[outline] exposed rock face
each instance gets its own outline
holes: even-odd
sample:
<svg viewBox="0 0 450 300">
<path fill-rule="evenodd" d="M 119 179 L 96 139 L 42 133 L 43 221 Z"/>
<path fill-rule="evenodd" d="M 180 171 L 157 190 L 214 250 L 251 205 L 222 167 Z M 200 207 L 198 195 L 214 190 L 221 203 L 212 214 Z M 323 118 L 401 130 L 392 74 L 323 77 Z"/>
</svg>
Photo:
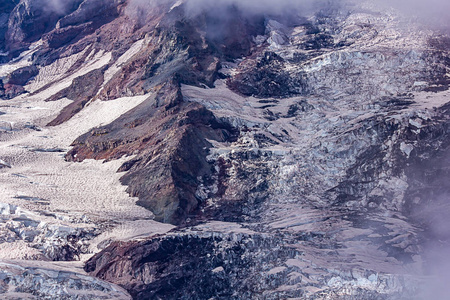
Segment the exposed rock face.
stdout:
<svg viewBox="0 0 450 300">
<path fill-rule="evenodd" d="M 103 254 L 90 260 L 86 267 L 86 271 L 94 271 L 95 276 L 108 280 L 118 280 L 124 286 L 133 291 L 132 297 L 137 298 L 156 299 L 160 298 L 171 299 L 187 299 L 219 297 L 225 299 L 244 299 L 261 295 L 266 291 L 280 286 L 289 279 L 286 270 L 282 269 L 278 272 L 273 270 L 277 263 L 301 255 L 298 251 L 285 245 L 281 237 L 261 235 L 245 229 L 240 233 L 204 233 L 195 231 L 161 237 L 140 243 L 114 244 L 107 248 Z M 302 291 L 281 291 L 277 293 L 266 294 L 266 299 L 275 299 L 281 297 L 302 296 Z M 170 286 L 165 285 L 167 281 L 173 282 Z M 190 257 L 189 263 L 183 258 Z"/>
<path fill-rule="evenodd" d="M 238 68 L 238 74 L 229 79 L 228 84 L 231 88 L 245 95 L 253 95 L 261 97 L 283 97 L 295 95 L 312 96 L 321 96 L 331 99 L 344 96 L 358 96 L 362 99 L 374 99 L 386 96 L 400 95 L 408 92 L 422 90 L 435 84 L 445 89 L 448 84 L 447 70 L 448 64 L 448 54 L 444 54 L 439 47 L 428 49 L 410 43 L 409 47 L 380 49 L 381 45 L 387 42 L 386 37 L 373 30 L 386 30 L 384 23 L 356 29 L 351 26 L 362 26 L 361 22 L 374 23 L 373 17 L 365 15 L 360 16 L 352 15 L 347 17 L 337 16 L 335 11 L 330 11 L 294 28 L 288 44 L 280 45 L 269 37 L 266 42 L 270 43 L 268 48 L 273 51 L 263 51 L 256 57 L 248 57 Z M 325 31 L 330 42 L 326 44 L 321 43 Z M 265 31 L 274 32 L 269 23 Z M 381 78 L 380 86 L 373 82 Z M 316 45 L 312 47 L 308 46 L 314 41 Z M 421 86 L 426 81 L 429 85 Z M 388 86 L 381 83 L 389 82 Z M 373 44 L 374 39 L 378 44 Z"/>
<path fill-rule="evenodd" d="M 5 90 L 4 85 L 2 80 L 0 80 L 0 97 L 3 99 L 5 96 Z"/>
<path fill-rule="evenodd" d="M 59 92 L 48 99 L 48 101 L 55 101 L 65 97 L 73 101 L 73 103 L 65 107 L 57 117 L 48 124 L 50 126 L 58 125 L 68 120 L 81 110 L 96 94 L 104 79 L 103 75 L 104 69 L 95 69 L 95 70 L 74 79 L 69 87 Z"/>
<path fill-rule="evenodd" d="M 11 99 L 17 96 L 26 92 L 24 85 L 32 78 L 38 74 L 38 69 L 34 66 L 25 66 L 27 67 L 20 68 L 14 71 L 4 78 L 5 82 L 1 81 L 0 86 L 0 99 Z"/>
<path fill-rule="evenodd" d="M 0 50 L 1 52 L 5 51 L 6 42 L 5 41 L 5 37 L 8 27 L 8 22 L 9 16 L 12 10 L 13 10 L 17 3 L 16 2 L 18 1 L 10 0 L 6 0 L 8 1 L 3 1 L 0 10 Z M 6 62 L 6 56 L 2 54 L 0 57 L 0 61 L 1 63 Z"/>
<path fill-rule="evenodd" d="M 334 299 L 347 299 L 344 290 L 351 289 L 353 295 L 361 299 L 409 299 L 418 291 L 413 282 L 387 275 L 378 274 L 363 270 L 350 272 L 326 271 L 306 259 L 307 255 L 296 247 L 296 243 L 301 242 L 308 244 L 314 239 L 323 238 L 320 234 L 316 235 L 302 234 L 291 236 L 280 233 L 271 234 L 255 232 L 231 223 L 213 222 L 187 230 L 137 243 L 117 243 L 108 247 L 100 254 L 93 257 L 86 265 L 85 269 L 100 278 L 115 282 L 130 290 L 134 299 L 209 299 L 213 297 L 217 299 L 253 299 L 257 298 L 272 299 L 288 298 L 317 299 L 324 295 L 333 295 Z M 320 288 L 315 285 L 320 283 Z"/>
<path fill-rule="evenodd" d="M 203 283 L 214 286 L 216 294 L 238 299 L 296 297 L 316 299 L 325 294 L 337 299 L 356 297 L 360 299 L 407 299 L 419 294 L 421 286 L 413 279 L 405 279 L 406 269 L 411 268 L 420 274 L 423 234 L 416 227 L 419 221 L 411 214 L 413 183 L 418 181 L 414 165 L 429 166 L 423 159 L 439 159 L 439 165 L 448 165 L 434 149 L 445 149 L 448 116 L 445 108 L 433 110 L 431 102 L 446 104 L 445 95 L 433 95 L 434 101 L 423 101 L 424 93 L 430 90 L 446 90 L 447 50 L 429 46 L 429 37 L 424 33 L 412 39 L 406 32 L 399 33 L 399 40 L 410 45 L 400 49 L 383 35 L 384 26 L 392 26 L 400 32 L 402 28 L 384 23 L 374 15 L 343 15 L 331 13 L 290 27 L 277 21 L 266 22 L 265 41 L 253 45 L 253 53 L 230 71 L 222 70 L 228 75 L 227 86 L 246 96 L 254 95 L 265 99 L 243 97 L 230 93 L 222 83 L 212 90 L 189 87 L 181 88 L 185 101 L 200 103 L 221 119 L 240 129 L 239 139 L 226 143 L 216 143 L 210 148 L 207 161 L 214 166 L 213 172 L 200 178 L 195 196 L 201 201 L 201 217 L 231 222 L 247 222 L 250 228 L 258 228 L 267 234 L 280 233 L 284 240 L 294 241 L 288 246 L 304 256 L 283 258 L 284 262 L 266 265 L 265 274 L 274 276 L 274 285 L 265 285 L 269 280 L 263 280 L 251 289 L 224 267 L 225 285 L 215 286 L 212 278 L 183 277 L 166 265 L 173 260 L 171 250 L 183 257 L 200 242 L 202 234 L 193 229 L 193 236 L 179 246 L 172 246 L 174 236 L 181 240 L 186 239 L 184 231 L 144 242 L 112 246 L 87 263 L 87 269 L 102 278 L 122 284 L 137 298 L 182 297 L 174 291 L 161 290 L 169 282 L 177 282 L 176 287 L 184 291 L 185 299 L 193 299 L 199 295 L 212 296 L 204 292 Z M 228 250 L 217 241 L 210 251 L 210 258 L 219 253 L 225 258 Z M 170 244 L 167 258 L 156 255 L 162 243 Z M 219 272 L 220 265 L 197 264 Z M 265 247 L 259 246 L 251 256 L 258 257 Z M 350 27 L 369 20 L 372 26 Z M 362 259 L 361 247 L 371 253 Z M 140 254 L 161 258 L 149 261 Z M 193 260 L 184 258 L 180 264 L 189 265 Z M 348 267 L 356 258 L 358 267 Z M 161 276 L 178 279 L 164 281 Z M 299 232 L 309 233 L 300 239 Z M 228 284 L 236 294 L 230 294 Z M 421 228 L 428 227 L 422 222 Z"/>
<path fill-rule="evenodd" d="M 95 0 L 86 0 L 81 2 L 76 10 L 60 19 L 58 21 L 56 25 L 56 29 L 48 33 L 44 38 L 50 48 L 56 49 L 79 40 L 85 36 L 92 33 L 101 26 L 114 20 L 119 14 L 120 6 L 124 1 L 122 0 L 109 1 Z"/>
<path fill-rule="evenodd" d="M 80 1 L 57 2 L 42 0 L 38 1 L 28 0 L 23 0 L 14 7 L 9 17 L 8 26 L 8 30 L 6 34 L 7 50 L 17 51 L 22 49 L 28 44 L 37 40 L 45 33 L 53 29 L 58 19 L 67 13 L 75 10 Z"/>
<path fill-rule="evenodd" d="M 145 95 L 145 100 L 110 123 L 95 127 L 76 139 L 65 157 L 68 161 L 128 159 L 117 171 L 124 172 L 121 180 L 131 195 L 139 197 L 138 204 L 153 212 L 157 221 L 181 225 L 169 233 L 133 241 L 113 243 L 87 262 L 85 270 L 93 275 L 122 286 L 136 299 L 271 299 L 290 298 L 313 299 L 421 299 L 424 284 L 420 276 L 435 275 L 433 253 L 446 250 L 450 235 L 447 222 L 449 186 L 449 95 L 450 43 L 445 35 L 425 29 L 400 15 L 362 4 L 350 8 L 331 6 L 309 16 L 248 14 L 235 6 L 226 8 L 222 16 L 214 10 L 190 16 L 184 2 L 157 4 L 142 10 L 137 2 L 89 0 L 74 2 L 64 11 L 42 12 L 28 0 L 4 10 L 10 19 L 6 42 L 10 50 L 21 49 L 42 38 L 43 43 L 34 45 L 18 61 L 20 66 L 3 76 L 0 95 L 6 99 L 28 91 L 47 95 L 49 103 L 72 100 L 49 124 L 57 128 L 95 104 L 127 96 Z M 13 231 L 28 243 L 35 243 L 42 234 L 32 218 L 7 218 Z M 72 252 L 64 249 L 83 242 L 82 229 L 52 253 L 37 245 L 49 259 L 74 259 L 85 250 L 78 248 Z M 28 31 L 30 20 L 40 24 Z"/>
<path fill-rule="evenodd" d="M 128 171 L 121 181 L 129 186 L 128 190 L 131 194 L 140 198 L 139 204 L 152 210 L 159 221 L 175 223 L 183 222 L 188 216 L 196 211 L 200 202 L 195 196 L 199 178 L 209 176 L 212 172 L 212 165 L 206 161 L 206 156 L 211 145 L 207 140 L 224 142 L 233 138 L 233 129 L 228 125 L 219 123 L 213 114 L 197 103 L 183 103 L 180 88 L 172 83 L 168 83 L 160 88 L 156 95 L 107 126 L 95 129 L 75 141 L 74 147 L 68 154 L 67 158 L 71 160 L 82 160 L 87 158 L 104 159 L 118 158 L 127 153 L 140 153 L 136 158 L 122 166 L 121 171 Z"/>
<path fill-rule="evenodd" d="M 12 84 L 7 83 L 7 84 L 2 85 L 2 87 L 0 87 L 0 95 L 1 99 L 11 99 L 25 92 L 25 90 L 22 86 L 18 85 Z"/>
<path fill-rule="evenodd" d="M 43 37 L 50 48 L 58 48 L 93 32 L 102 25 L 111 21 L 118 16 L 120 4 L 124 2 L 123 0 L 111 1 L 91 0 L 50 1 L 48 0 L 23 0 L 18 3 L 10 13 L 6 35 L 6 50 L 11 51 L 13 56 L 31 43 L 36 41 Z M 12 4 L 7 5 L 4 12 L 7 13 Z"/>
<path fill-rule="evenodd" d="M 19 85 L 23 86 L 33 77 L 37 75 L 38 75 L 39 71 L 38 71 L 37 67 L 32 65 L 33 66 L 30 66 L 24 67 L 14 71 L 8 76 L 7 81 L 8 84 Z"/>
</svg>

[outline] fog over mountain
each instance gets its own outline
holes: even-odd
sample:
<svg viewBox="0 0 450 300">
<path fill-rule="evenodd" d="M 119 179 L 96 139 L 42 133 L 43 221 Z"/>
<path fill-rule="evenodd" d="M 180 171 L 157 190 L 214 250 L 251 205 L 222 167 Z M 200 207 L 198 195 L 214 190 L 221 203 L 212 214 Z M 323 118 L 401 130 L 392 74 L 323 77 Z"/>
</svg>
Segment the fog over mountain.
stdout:
<svg viewBox="0 0 450 300">
<path fill-rule="evenodd" d="M 77 0 L 64 0 L 66 1 L 58 0 L 43 0 L 43 2 L 44 3 L 40 4 L 45 6 L 50 10 L 52 10 L 60 14 L 64 14 L 67 13 L 70 8 L 76 1 Z"/>
<path fill-rule="evenodd" d="M 291 15 L 295 13 L 304 16 L 321 9 L 335 8 L 339 6 L 346 7 L 351 10 L 363 3 L 373 7 L 383 7 L 383 9 L 394 9 L 404 14 L 417 19 L 424 23 L 432 26 L 436 28 L 447 29 L 450 27 L 449 19 L 450 17 L 450 2 L 443 0 L 429 0 L 431 1 L 417 0 L 408 1 L 406 0 L 396 0 L 392 1 L 384 0 L 365 1 L 359 0 L 296 0 L 298 1 L 286 0 L 274 1 L 264 0 L 260 1 L 248 0 L 239 1 L 235 0 L 220 0 L 216 1 L 204 0 L 186 0 L 186 9 L 189 16 L 195 17 L 202 12 L 216 13 L 223 18 L 227 13 L 227 7 L 233 6 L 249 15 L 262 14 L 271 14 L 271 15 L 287 13 Z M 129 7 L 138 7 L 141 11 L 158 4 L 168 2 L 164 0 L 132 0 Z"/>
<path fill-rule="evenodd" d="M 301 11 L 308 11 L 313 8 L 330 5 L 333 1 L 313 0 L 304 0 L 298 1 L 284 0 L 273 2 L 275 1 L 264 0 L 260 1 L 246 0 L 242 1 L 232 0 L 220 0 L 216 1 L 200 0 L 187 0 L 187 6 L 189 13 L 195 13 L 199 11 L 204 11 L 219 10 L 224 7 L 230 6 L 234 6 L 244 11 L 254 14 L 277 14 L 291 12 L 294 10 Z"/>
<path fill-rule="evenodd" d="M 189 15 L 195 15 L 203 11 L 216 11 L 220 12 L 225 7 L 230 6 L 234 6 L 251 14 L 277 14 L 296 11 L 302 14 L 306 14 L 314 10 L 342 4 L 355 3 L 362 3 L 368 1 L 356 0 L 283 0 L 277 1 L 263 0 L 259 1 L 251 0 L 219 0 L 215 1 L 209 0 L 186 0 L 186 8 Z M 395 8 L 403 12 L 419 18 L 434 25 L 443 25 L 447 26 L 447 20 L 450 16 L 450 2 L 443 0 L 414 0 L 410 1 L 406 0 L 396 0 L 392 1 L 384 0 L 377 0 L 367 2 L 372 4 Z M 44 6 L 51 10 L 61 13 L 65 13 L 75 0 L 40 0 Z M 131 0 L 129 6 L 132 7 L 139 7 L 140 10 L 144 10 L 159 4 L 172 2 L 169 0 Z"/>
</svg>

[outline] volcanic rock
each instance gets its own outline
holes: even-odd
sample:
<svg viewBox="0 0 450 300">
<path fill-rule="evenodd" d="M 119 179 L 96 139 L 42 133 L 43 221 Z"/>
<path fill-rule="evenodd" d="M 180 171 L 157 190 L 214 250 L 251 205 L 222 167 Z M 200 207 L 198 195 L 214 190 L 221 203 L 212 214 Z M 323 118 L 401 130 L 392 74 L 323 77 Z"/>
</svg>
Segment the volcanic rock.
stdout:
<svg viewBox="0 0 450 300">
<path fill-rule="evenodd" d="M 124 287 L 134 299 L 162 299 L 431 299 L 429 282 L 445 273 L 441 254 L 448 252 L 449 139 L 449 93 L 450 45 L 448 35 L 394 9 L 388 10 L 375 3 L 325 4 L 307 11 L 248 11 L 251 5 L 221 3 L 207 11 L 192 6 L 193 2 L 177 1 L 156 2 L 87 0 L 70 2 L 64 9 L 43 10 L 38 0 L 11 1 L 0 13 L 0 31 L 5 29 L 4 15 L 9 18 L 4 57 L 9 62 L 1 67 L 0 95 L 9 102 L 4 107 L 1 155 L 13 168 L 1 168 L 1 176 L 22 176 L 11 173 L 17 164 L 24 169 L 28 161 L 46 155 L 63 155 L 71 167 L 99 160 L 115 165 L 128 192 L 150 219 L 154 214 L 155 221 L 131 219 L 150 228 L 140 228 L 135 240 L 113 241 L 113 237 L 100 241 L 97 247 L 85 247 L 101 233 L 74 226 L 45 227 L 39 214 L 16 215 L 15 206 L 4 207 L 3 243 L 20 242 L 34 249 L 36 257 L 69 261 L 100 250 L 86 263 L 85 272 Z M 57 143 L 64 137 L 43 137 L 44 132 L 56 133 L 79 120 L 88 123 L 70 139 L 72 148 Z M 52 209 L 52 202 L 33 196 L 4 194 L 7 201 L 26 201 Z M 15 105 L 25 109 L 33 119 L 14 123 Z M 14 156 L 13 147 L 27 147 L 28 155 Z M 153 231 L 158 221 L 176 225 Z M 46 138 L 55 144 L 43 147 L 36 142 Z M 121 226 L 125 220 L 112 220 L 106 226 Z M 0 294 L 8 290 L 7 282 L 0 280 Z M 108 104 L 123 112 L 100 110 Z M 72 287 L 69 281 L 62 280 L 60 285 Z M 86 189 L 77 185 L 74 192 Z"/>
</svg>

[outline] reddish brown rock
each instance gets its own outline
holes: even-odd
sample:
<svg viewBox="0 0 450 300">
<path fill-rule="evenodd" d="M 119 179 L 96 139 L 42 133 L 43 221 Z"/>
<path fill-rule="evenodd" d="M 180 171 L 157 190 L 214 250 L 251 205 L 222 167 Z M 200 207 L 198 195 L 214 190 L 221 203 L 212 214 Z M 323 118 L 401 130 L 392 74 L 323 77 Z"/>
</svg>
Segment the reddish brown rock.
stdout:
<svg viewBox="0 0 450 300">
<path fill-rule="evenodd" d="M 74 148 L 69 152 L 66 158 L 70 160 L 81 161 L 88 158 L 99 159 L 113 159 L 132 154 L 138 154 L 137 158 L 125 164 L 120 170 L 128 172 L 121 179 L 122 183 L 128 185 L 128 191 L 131 195 L 139 197 L 139 204 L 151 210 L 155 215 L 157 220 L 176 224 L 181 223 L 191 214 L 195 213 L 200 204 L 200 200 L 195 197 L 195 192 L 199 183 L 198 178 L 212 173 L 212 166 L 205 160 L 211 145 L 207 140 L 225 141 L 233 139 L 235 132 L 229 125 L 218 122 L 212 113 L 199 104 L 184 102 L 177 83 L 169 82 L 160 87 L 157 92 L 143 103 L 122 116 L 111 124 L 93 130 L 77 139 L 73 144 Z"/>
<path fill-rule="evenodd" d="M 0 98 L 5 99 L 11 99 L 21 94 L 25 93 L 25 88 L 24 90 L 23 86 L 12 84 L 11 84 L 8 83 L 3 85 L 3 90 L 0 85 Z"/>
<path fill-rule="evenodd" d="M 65 97 L 74 101 L 64 108 L 57 117 L 48 124 L 48 126 L 56 126 L 68 120 L 81 110 L 97 93 L 104 80 L 103 74 L 105 69 L 103 68 L 92 71 L 82 76 L 75 78 L 70 86 L 49 98 L 47 101 L 55 101 Z"/>
</svg>

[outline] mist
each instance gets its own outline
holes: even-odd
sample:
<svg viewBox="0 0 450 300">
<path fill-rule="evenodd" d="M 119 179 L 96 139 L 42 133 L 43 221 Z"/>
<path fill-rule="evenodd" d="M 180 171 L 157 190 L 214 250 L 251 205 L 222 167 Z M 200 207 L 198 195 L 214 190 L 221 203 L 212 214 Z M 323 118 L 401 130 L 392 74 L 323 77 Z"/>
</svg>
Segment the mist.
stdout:
<svg viewBox="0 0 450 300">
<path fill-rule="evenodd" d="M 398 11 L 402 14 L 415 19 L 420 22 L 433 27 L 442 28 L 450 28 L 450 1 L 446 0 L 390 0 L 376 0 L 373 2 L 387 9 L 391 8 Z"/>
<path fill-rule="evenodd" d="M 439 188 L 434 188 L 433 193 L 415 194 L 422 199 L 428 200 L 414 209 L 411 218 L 418 221 L 423 229 L 422 237 L 423 243 L 422 247 L 423 269 L 426 279 L 420 290 L 419 297 L 420 300 L 438 299 L 447 299 L 450 294 L 450 220 L 448 217 L 450 213 L 450 186 L 443 177 L 442 182 L 437 182 Z M 449 164 L 445 161 L 440 163 L 445 167 Z"/>
<path fill-rule="evenodd" d="M 46 10 L 50 12 L 54 12 L 60 15 L 63 15 L 67 13 L 72 9 L 73 5 L 78 0 L 41 0 L 41 4 Z"/>
<path fill-rule="evenodd" d="M 204 11 L 219 11 L 228 6 L 233 6 L 246 13 L 251 14 L 279 14 L 297 12 L 301 12 L 304 14 L 318 8 L 327 6 L 331 3 L 341 1 L 339 0 L 296 0 L 281 0 L 277 1 L 267 0 L 262 0 L 258 1 L 252 0 L 219 0 L 215 1 L 207 0 L 188 0 L 186 4 L 186 10 L 189 15 L 195 15 Z"/>
<path fill-rule="evenodd" d="M 282 14 L 286 12 L 301 12 L 305 14 L 315 10 L 337 4 L 349 2 L 358 3 L 368 2 L 367 1 L 357 0 L 279 0 L 277 1 L 267 0 L 183 0 L 186 4 L 186 11 L 188 15 L 193 16 L 205 11 L 219 11 L 228 6 L 234 6 L 243 11 L 252 14 Z M 375 3 L 386 8 L 392 8 L 404 13 L 420 19 L 426 22 L 438 25 L 441 23 L 444 25 L 449 23 L 448 18 L 450 18 L 450 1 L 446 0 L 373 0 L 368 3 Z M 41 0 L 44 7 L 58 13 L 63 14 L 68 11 L 76 0 Z M 175 3 L 175 0 L 129 0 L 129 9 L 135 11 L 140 10 L 144 11 L 162 3 Z"/>
<path fill-rule="evenodd" d="M 249 15 L 268 14 L 272 15 L 295 14 L 306 16 L 320 9 L 341 6 L 345 6 L 349 4 L 360 4 L 365 3 L 382 7 L 384 9 L 392 9 L 404 15 L 415 19 L 425 24 L 440 28 L 445 27 L 450 29 L 450 1 L 446 0 L 374 0 L 370 1 L 360 0 L 279 0 L 277 1 L 267 0 L 183 0 L 177 3 L 185 3 L 185 11 L 188 17 L 195 17 L 204 12 L 215 14 L 226 14 L 226 7 L 234 6 L 243 13 Z M 172 5 L 178 2 L 175 0 L 129 0 L 128 11 L 134 16 L 142 14 L 160 4 Z M 65 9 L 64 4 L 61 4 L 62 0 L 44 0 L 49 2 L 56 9 Z"/>
<path fill-rule="evenodd" d="M 391 6 L 402 11 L 419 16 L 429 17 L 436 16 L 450 16 L 450 1 L 444 0 L 397 0 L 393 1 L 383 0 L 376 0 L 380 3 L 386 6 Z"/>
</svg>

